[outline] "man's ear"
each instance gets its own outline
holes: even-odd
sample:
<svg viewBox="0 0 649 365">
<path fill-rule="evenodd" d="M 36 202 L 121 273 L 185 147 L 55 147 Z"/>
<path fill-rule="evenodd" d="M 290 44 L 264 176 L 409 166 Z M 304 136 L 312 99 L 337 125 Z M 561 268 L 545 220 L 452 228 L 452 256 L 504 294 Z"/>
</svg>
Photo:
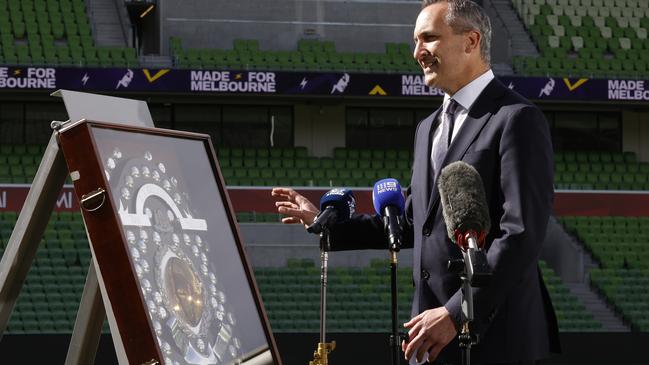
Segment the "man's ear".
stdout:
<svg viewBox="0 0 649 365">
<path fill-rule="evenodd" d="M 468 55 L 477 49 L 479 53 L 480 45 L 481 35 L 478 31 L 474 30 L 471 30 L 466 33 L 466 44 L 465 51 Z"/>
</svg>

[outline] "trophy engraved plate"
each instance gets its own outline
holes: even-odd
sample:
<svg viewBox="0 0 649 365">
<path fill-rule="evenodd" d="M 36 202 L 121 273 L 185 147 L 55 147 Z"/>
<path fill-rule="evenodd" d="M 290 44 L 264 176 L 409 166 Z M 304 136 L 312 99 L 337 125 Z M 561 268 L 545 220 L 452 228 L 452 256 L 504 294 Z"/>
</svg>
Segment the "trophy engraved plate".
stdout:
<svg viewBox="0 0 649 365">
<path fill-rule="evenodd" d="M 80 171 L 80 178 L 74 183 L 77 196 L 87 193 L 88 180 L 93 180 L 93 168 L 101 181 L 95 181 L 95 188 L 104 188 L 108 193 L 110 203 L 98 208 L 98 212 L 111 208 L 115 226 L 110 228 L 110 222 L 96 222 L 114 235 L 121 237 L 121 242 L 108 242 L 107 235 L 93 232 L 94 211 L 83 211 L 88 228 L 99 272 L 114 310 L 116 323 L 123 341 L 138 331 L 148 336 L 156 351 L 150 355 L 166 365 L 200 365 L 244 363 L 270 350 L 274 363 L 280 363 L 267 319 L 238 235 L 237 229 L 208 136 L 190 133 L 126 127 L 89 122 L 82 122 L 62 131 L 59 137 L 71 171 Z M 128 286 L 110 279 L 119 255 L 103 255 L 112 249 L 123 252 L 128 261 L 119 266 L 130 271 L 131 282 L 137 293 L 131 293 L 131 301 L 122 297 Z M 94 165 L 83 168 L 78 165 L 80 160 L 68 156 L 83 152 L 77 151 L 82 134 L 89 137 L 96 159 Z M 120 322 L 119 314 L 137 306 L 146 318 L 140 320 L 149 328 L 122 330 L 134 326 Z M 90 156 L 86 156 L 86 165 L 93 165 Z"/>
</svg>

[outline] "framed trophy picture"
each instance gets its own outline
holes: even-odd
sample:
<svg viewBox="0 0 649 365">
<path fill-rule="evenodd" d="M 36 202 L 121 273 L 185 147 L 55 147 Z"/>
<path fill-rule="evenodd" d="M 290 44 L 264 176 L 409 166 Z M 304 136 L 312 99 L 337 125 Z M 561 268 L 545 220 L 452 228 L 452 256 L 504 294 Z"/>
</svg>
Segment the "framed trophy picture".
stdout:
<svg viewBox="0 0 649 365">
<path fill-rule="evenodd" d="M 89 236 L 96 270 L 118 358 L 121 364 L 205 365 L 210 364 L 281 364 L 263 304 L 241 241 L 235 218 L 210 140 L 207 135 L 159 129 L 139 128 L 82 120 L 63 127 L 58 136 L 66 160 Z"/>
</svg>

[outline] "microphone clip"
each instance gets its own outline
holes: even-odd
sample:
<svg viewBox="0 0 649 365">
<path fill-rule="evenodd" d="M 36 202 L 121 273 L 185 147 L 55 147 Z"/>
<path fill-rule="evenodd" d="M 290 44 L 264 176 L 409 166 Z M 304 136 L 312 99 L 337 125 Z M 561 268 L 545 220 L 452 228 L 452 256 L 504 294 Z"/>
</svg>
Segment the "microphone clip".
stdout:
<svg viewBox="0 0 649 365">
<path fill-rule="evenodd" d="M 384 226 L 384 230 L 388 237 L 388 244 L 390 252 L 399 252 L 402 244 L 403 236 L 403 226 L 404 222 L 402 216 L 397 214 L 394 210 L 387 206 L 384 210 L 382 218 Z"/>
<path fill-rule="evenodd" d="M 454 232 L 455 240 L 456 244 L 465 252 L 470 246 L 470 242 L 472 238 L 478 249 L 481 249 L 484 245 L 486 234 L 484 230 L 477 232 L 475 230 L 471 229 L 464 231 L 457 229 Z"/>
<path fill-rule="evenodd" d="M 455 233 L 456 244 L 462 249 L 463 259 L 459 260 L 453 260 L 449 262 L 449 269 L 453 272 L 459 273 L 463 276 L 463 280 L 467 280 L 471 286 L 476 287 L 486 286 L 489 282 L 492 275 L 490 270 L 485 252 L 481 249 L 484 245 L 486 235 L 484 231 L 477 233 L 474 229 L 469 229 L 464 232 L 456 228 Z"/>
<path fill-rule="evenodd" d="M 315 218 L 312 224 L 307 228 L 307 232 L 316 234 L 320 234 L 324 231 L 328 229 L 336 222 L 337 218 L 337 212 L 333 206 L 327 206 L 325 209 L 321 210 Z"/>
</svg>

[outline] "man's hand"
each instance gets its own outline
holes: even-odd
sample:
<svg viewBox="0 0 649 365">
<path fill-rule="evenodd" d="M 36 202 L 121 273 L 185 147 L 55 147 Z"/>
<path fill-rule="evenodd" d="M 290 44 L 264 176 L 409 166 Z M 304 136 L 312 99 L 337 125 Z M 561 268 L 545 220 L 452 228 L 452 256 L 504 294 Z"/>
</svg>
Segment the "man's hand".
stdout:
<svg viewBox="0 0 649 365">
<path fill-rule="evenodd" d="M 402 342 L 402 349 L 405 353 L 405 357 L 408 361 L 417 350 L 416 356 L 417 362 L 422 362 L 427 352 L 429 352 L 428 361 L 431 362 L 435 360 L 443 348 L 456 336 L 457 332 L 449 313 L 444 306 L 428 310 L 421 313 L 403 325 L 410 329 L 408 335 L 409 341 Z"/>
<path fill-rule="evenodd" d="M 286 224 L 301 223 L 306 227 L 310 226 L 319 212 L 318 208 L 311 203 L 308 199 L 301 195 L 291 188 L 273 188 L 271 195 L 280 199 L 275 204 L 279 213 L 288 216 L 282 219 L 282 222 Z"/>
</svg>

